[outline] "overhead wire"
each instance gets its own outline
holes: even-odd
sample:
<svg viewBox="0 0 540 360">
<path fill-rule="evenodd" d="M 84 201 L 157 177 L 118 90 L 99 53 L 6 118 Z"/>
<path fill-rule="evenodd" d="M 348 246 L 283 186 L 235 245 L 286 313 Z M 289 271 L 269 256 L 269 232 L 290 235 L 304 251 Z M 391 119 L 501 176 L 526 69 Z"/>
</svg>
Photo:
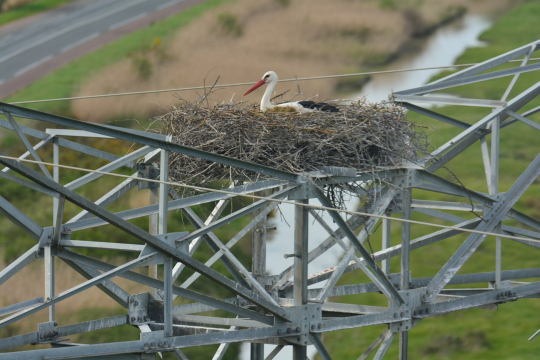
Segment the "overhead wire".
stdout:
<svg viewBox="0 0 540 360">
<path fill-rule="evenodd" d="M 540 240 L 517 236 L 498 233 L 487 232 L 471 229 L 467 229 L 456 226 L 450 226 L 420 221 L 373 214 L 343 209 L 333 208 L 320 205 L 306 204 L 288 200 L 278 199 L 255 195 L 245 194 L 241 194 L 226 190 L 215 189 L 198 186 L 166 181 L 142 178 L 135 176 L 119 174 L 85 168 L 76 167 L 33 160 L 17 158 L 4 155 L 0 155 L 0 158 L 37 164 L 67 169 L 118 177 L 128 179 L 139 180 L 161 184 L 176 186 L 203 192 L 212 192 L 226 194 L 236 196 L 241 196 L 258 200 L 262 200 L 294 205 L 313 209 L 338 212 L 354 215 L 369 217 L 419 225 L 423 225 L 433 227 L 464 232 L 480 234 L 480 235 L 500 237 L 508 239 L 525 241 L 530 242 L 540 243 Z"/>
<path fill-rule="evenodd" d="M 62 101 L 75 100 L 92 99 L 112 97 L 127 96 L 149 94 L 172 92 L 188 91 L 193 90 L 202 90 L 210 88 L 209 86 L 197 86 L 193 87 L 190 87 L 152 90 L 130 92 L 103 94 L 70 97 L 21 101 L 11 102 L 11 104 L 15 105 Z M 468 64 L 459 64 L 443 66 L 424 67 L 418 68 L 399 69 L 363 72 L 321 76 L 294 78 L 279 80 L 277 81 L 283 83 L 288 82 L 305 81 L 312 80 L 331 79 L 347 77 L 372 75 L 396 73 L 442 69 L 461 67 L 467 67 L 477 65 L 480 63 L 472 63 Z M 213 86 L 214 89 L 218 88 L 222 88 L 242 86 L 247 86 L 255 84 L 257 82 L 242 82 L 244 83 L 223 84 L 221 85 L 217 84 Z M 540 58 L 532 58 L 527 61 L 538 61 Z M 523 60 L 511 60 L 507 62 L 520 62 Z"/>
<path fill-rule="evenodd" d="M 455 226 L 449 226 L 432 223 L 372 214 L 349 210 L 332 208 L 318 205 L 297 203 L 293 201 L 275 199 L 262 196 L 243 194 L 239 194 L 231 191 L 214 189 L 191 185 L 165 181 L 148 179 L 90 169 L 50 163 L 27 159 L 23 159 L 0 155 L 1 158 L 38 164 L 105 175 L 120 177 L 128 179 L 141 180 L 174 186 L 182 187 L 198 191 L 222 193 L 237 196 L 242 196 L 258 200 L 263 200 L 296 205 L 320 210 L 333 211 L 355 215 L 363 216 L 428 226 L 446 229 L 457 230 L 463 232 L 475 233 L 488 236 L 497 236 L 509 239 L 527 241 L 540 243 L 540 240 L 523 237 L 466 229 Z M 451 65 L 403 69 L 399 69 L 332 75 L 285 79 L 278 82 L 290 82 L 338 78 L 347 77 L 419 71 L 474 66 L 480 63 L 470 63 L 468 64 L 457 64 Z M 130 92 L 105 94 L 49 99 L 34 100 L 13 102 L 9 104 L 27 104 L 60 101 L 90 99 L 159 93 L 207 89 L 207 86 L 199 86 L 195 87 L 191 87 Z M 221 88 L 252 85 L 256 82 L 239 83 L 218 85 L 214 85 L 213 88 Z M 538 61 L 540 58 L 532 58 L 528 61 Z M 520 62 L 523 60 L 511 60 L 507 62 Z"/>
</svg>

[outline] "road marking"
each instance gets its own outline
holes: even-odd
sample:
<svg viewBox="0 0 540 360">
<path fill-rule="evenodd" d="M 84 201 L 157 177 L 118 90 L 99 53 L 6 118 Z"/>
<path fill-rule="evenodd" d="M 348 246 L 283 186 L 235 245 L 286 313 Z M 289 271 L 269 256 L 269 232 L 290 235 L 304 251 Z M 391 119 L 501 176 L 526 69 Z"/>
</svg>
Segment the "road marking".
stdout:
<svg viewBox="0 0 540 360">
<path fill-rule="evenodd" d="M 148 15 L 148 11 L 128 19 L 112 25 L 110 26 L 109 26 L 108 30 L 111 31 L 116 29 L 127 24 L 135 21 Z"/>
<path fill-rule="evenodd" d="M 184 0 L 174 0 L 163 4 L 157 7 L 158 12 L 159 11 L 163 9 L 176 4 L 183 1 Z"/>
<path fill-rule="evenodd" d="M 95 33 L 90 35 L 71 44 L 66 46 L 65 47 L 61 49 L 61 53 L 65 52 L 73 48 L 91 40 L 99 36 L 101 34 L 98 32 Z"/>
<path fill-rule="evenodd" d="M 15 72 L 13 77 L 16 77 L 36 67 L 53 58 L 53 55 L 49 55 L 45 57 Z"/>
<path fill-rule="evenodd" d="M 0 62 L 4 62 L 4 61 L 14 57 L 30 49 L 36 45 L 48 41 L 73 30 L 102 19 L 111 15 L 117 13 L 134 6 L 147 1 L 148 0 L 131 0 L 127 5 L 123 6 L 101 15 L 94 17 L 82 22 L 63 29 L 44 38 L 40 39 L 21 48 L 11 53 L 0 58 Z"/>
</svg>

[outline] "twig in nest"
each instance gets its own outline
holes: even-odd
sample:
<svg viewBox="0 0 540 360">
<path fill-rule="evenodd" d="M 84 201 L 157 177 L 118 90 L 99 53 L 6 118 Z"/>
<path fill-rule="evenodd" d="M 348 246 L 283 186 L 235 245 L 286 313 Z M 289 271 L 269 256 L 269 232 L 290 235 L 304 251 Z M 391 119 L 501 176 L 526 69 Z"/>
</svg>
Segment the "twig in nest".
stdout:
<svg viewBox="0 0 540 360">
<path fill-rule="evenodd" d="M 297 88 L 298 93 L 302 95 L 303 98 L 305 98 L 303 93 L 300 88 L 299 81 L 298 83 L 298 78 L 295 76 Z"/>
<path fill-rule="evenodd" d="M 296 96 L 300 94 L 305 101 L 305 98 L 303 92 L 301 91 L 299 83 L 297 77 L 295 77 L 296 81 L 297 88 L 297 92 L 294 94 L 290 101 L 293 101 Z"/>
<path fill-rule="evenodd" d="M 204 101 L 207 97 L 212 91 L 215 86 L 219 80 L 220 76 L 218 76 L 214 83 L 209 90 L 210 91 L 206 91 L 206 86 L 204 89 L 205 93 L 204 94 L 201 98 L 195 105 L 196 108 L 202 101 Z"/>
<path fill-rule="evenodd" d="M 281 97 L 290 91 L 290 89 L 289 89 L 284 92 L 275 96 L 270 99 L 272 101 L 280 97 Z"/>
</svg>

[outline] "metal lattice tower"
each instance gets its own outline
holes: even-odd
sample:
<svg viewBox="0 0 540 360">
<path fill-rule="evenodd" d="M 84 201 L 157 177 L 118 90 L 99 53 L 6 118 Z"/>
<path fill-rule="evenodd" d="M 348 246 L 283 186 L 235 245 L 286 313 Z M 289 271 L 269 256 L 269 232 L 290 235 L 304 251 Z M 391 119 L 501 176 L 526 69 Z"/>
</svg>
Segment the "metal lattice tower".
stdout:
<svg viewBox="0 0 540 360">
<path fill-rule="evenodd" d="M 45 286 L 44 296 L 0 308 L 0 328 L 9 326 L 41 310 L 49 309 L 49 321 L 36 325 L 36 332 L 0 339 L 0 351 L 29 344 L 52 344 L 51 348 L 0 354 L 0 359 L 144 359 L 155 358 L 157 352 L 172 352 L 180 359 L 187 359 L 181 348 L 221 343 L 213 359 L 221 359 L 230 342 L 252 342 L 252 360 L 263 360 L 262 344 L 277 344 L 276 350 L 265 359 L 271 359 L 285 346 L 293 346 L 293 359 L 306 359 L 306 345 L 314 344 L 323 359 L 331 359 L 322 341 L 324 332 L 382 324 L 389 326 L 366 351 L 357 349 L 361 360 L 377 349 L 375 359 L 383 358 L 394 338 L 400 338 L 400 359 L 407 359 L 409 331 L 424 318 L 473 307 L 494 308 L 500 303 L 540 294 L 540 282 L 519 282 L 511 280 L 540 277 L 540 267 L 501 272 L 501 237 L 519 236 L 513 240 L 539 248 L 540 221 L 512 208 L 540 173 L 540 155 L 533 161 L 505 193 L 498 191 L 499 139 L 503 128 L 521 121 L 537 131 L 540 126 L 527 118 L 540 110 L 540 106 L 520 114 L 520 110 L 540 94 L 539 82 L 511 99 L 507 99 L 520 74 L 540 69 L 540 64 L 526 65 L 539 43 L 534 42 L 419 88 L 394 93 L 394 99 L 408 109 L 464 130 L 424 159 L 424 166 L 387 169 L 376 174 L 383 184 L 376 190 L 381 192 L 371 210 L 372 215 L 401 214 L 402 219 L 409 220 L 413 211 L 456 224 L 453 228 L 439 230 L 411 240 L 410 223 L 402 222 L 401 244 L 390 247 L 389 219 L 382 219 L 382 250 L 371 254 L 363 244 L 381 219 L 355 215 L 346 220 L 340 212 L 327 211 L 339 228 L 335 231 L 310 207 L 303 206 L 316 197 L 324 207 L 332 207 L 332 203 L 319 188 L 328 183 L 348 183 L 370 180 L 374 176 L 340 168 L 330 175 L 317 173 L 297 174 L 200 151 L 169 142 L 167 136 L 85 122 L 2 103 L 0 109 L 7 120 L 0 120 L 1 127 L 18 135 L 29 151 L 20 157 L 41 161 L 38 150 L 52 143 L 54 164 L 59 164 L 59 151 L 73 151 L 109 161 L 99 171 L 111 172 L 121 167 L 136 167 L 138 179 L 127 179 L 94 203 L 78 194 L 76 189 L 104 175 L 92 172 L 64 185 L 60 185 L 58 167 L 52 173 L 42 164 L 37 172 L 22 162 L 1 156 L 1 177 L 54 199 L 54 219 L 50 227 L 42 227 L 4 198 L 0 198 L 0 212 L 36 241 L 35 245 L 0 272 L 1 285 L 34 260 L 43 258 Z M 274 179 L 233 186 L 225 193 L 212 192 L 181 198 L 165 183 L 150 183 L 148 179 L 168 179 L 168 152 L 175 152 L 267 175 Z M 266 217 L 284 198 L 296 201 L 294 225 L 294 266 L 278 274 L 266 274 L 266 265 Z M 94 286 L 125 308 L 125 314 L 76 324 L 57 323 L 54 310 L 66 299 Z M 438 169 L 480 141 L 489 190 L 487 194 L 464 188 L 434 174 Z M 474 229 L 433 278 L 411 273 L 409 260 L 411 251 L 461 234 L 460 229 Z M 513 75 L 502 100 L 450 98 L 425 95 L 431 92 Z M 141 330 L 140 339 L 113 343 L 68 346 L 64 337 L 118 326 L 136 326 Z M 486 237 L 485 232 L 498 234 L 495 271 L 456 275 Z M 410 103 L 443 103 L 456 105 L 493 107 L 493 112 L 471 125 Z M 176 279 L 185 266 L 236 294 L 235 298 L 219 299 L 189 290 L 188 284 L 178 284 Z M 144 146 L 126 156 L 118 156 L 66 139 L 67 136 L 113 138 Z M 72 233 L 106 225 L 117 227 L 131 237 L 133 244 L 71 240 Z M 116 213 L 106 210 L 107 206 L 137 185 L 141 188 L 150 188 L 153 204 Z M 140 252 L 140 256 L 119 266 L 76 252 L 81 247 Z M 61 260 L 88 280 L 57 295 L 54 290 L 56 260 Z M 320 273 L 308 275 L 308 264 L 333 246 L 343 247 L 345 254 L 334 267 Z M 377 307 L 359 303 L 333 303 L 328 298 L 381 291 L 388 299 L 388 307 Z M 251 272 L 229 249 L 249 231 L 253 231 L 253 255 Z M 221 260 L 235 280 L 194 259 L 193 254 L 204 240 L 215 253 L 212 261 Z M 214 233 L 216 229 L 250 213 L 253 219 L 225 245 Z M 180 209 L 196 230 L 190 233 L 172 233 L 167 230 L 167 213 Z M 308 222 L 314 219 L 329 231 L 328 238 L 308 252 Z M 264 197 L 223 217 L 222 212 L 230 199 L 247 193 Z M 152 293 L 130 294 L 113 281 L 114 277 L 122 277 L 155 289 Z M 356 269 L 363 271 L 372 282 L 347 285 L 336 285 L 343 274 Z M 413 199 L 415 188 L 453 196 L 454 201 L 430 201 Z M 54 124 L 58 128 L 44 132 L 17 124 L 15 116 Z M 211 214 L 204 221 L 191 209 L 193 205 L 218 202 Z M 81 212 L 72 219 L 63 218 L 65 201 L 80 207 Z M 471 204 L 483 217 L 469 220 L 453 215 L 451 211 L 471 212 Z M 144 231 L 127 220 L 150 216 L 150 232 Z M 522 66 L 501 70 L 490 70 L 523 56 Z M 400 256 L 400 273 L 389 274 L 389 259 Z M 487 288 L 449 289 L 448 285 L 488 283 Z M 217 309 L 237 317 L 225 317 L 196 315 Z M 189 299 L 192 303 L 173 306 L 173 299 L 178 296 Z M 157 264 L 163 264 L 164 280 L 154 278 Z M 503 224 L 508 218 L 533 230 Z M 132 270 L 137 267 L 150 267 L 149 276 Z M 39 142 L 33 147 L 27 137 L 37 138 Z"/>
</svg>

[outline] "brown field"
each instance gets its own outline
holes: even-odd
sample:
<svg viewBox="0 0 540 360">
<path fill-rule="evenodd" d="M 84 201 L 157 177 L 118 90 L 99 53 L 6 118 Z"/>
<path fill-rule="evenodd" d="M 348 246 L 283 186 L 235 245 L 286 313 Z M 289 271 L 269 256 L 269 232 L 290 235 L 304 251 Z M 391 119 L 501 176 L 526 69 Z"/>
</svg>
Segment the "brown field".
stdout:
<svg viewBox="0 0 540 360">
<path fill-rule="evenodd" d="M 168 39 L 155 39 L 154 44 L 143 44 L 147 49 L 105 69 L 100 73 L 83 83 L 76 96 L 107 93 L 201 86 L 206 76 L 206 85 L 213 83 L 219 75 L 219 84 L 255 81 L 266 71 L 275 70 L 281 78 L 288 78 L 337 74 L 385 65 L 405 51 L 415 51 L 412 45 L 442 23 L 450 21 L 466 11 L 493 14 L 505 10 L 516 3 L 509 0 L 431 0 L 424 1 L 366 0 L 357 1 L 345 0 L 326 1 L 322 0 L 263 0 L 259 1 L 237 0 L 214 9 L 179 31 Z M 161 113 L 178 101 L 177 96 L 187 99 L 193 99 L 199 96 L 195 91 L 187 91 L 175 95 L 168 93 L 107 99 L 73 101 L 72 108 L 75 116 L 82 119 L 99 122 L 114 118 L 137 114 L 138 119 Z M 307 98 L 318 95 L 320 99 L 330 99 L 339 95 L 336 91 L 336 80 L 318 80 L 302 83 L 302 90 Z M 248 86 L 218 90 L 212 99 L 220 101 L 240 100 Z M 276 94 L 290 89 L 289 95 L 297 92 L 295 83 L 278 84 Z M 245 98 L 251 101 L 259 101 L 261 90 Z"/>
</svg>

